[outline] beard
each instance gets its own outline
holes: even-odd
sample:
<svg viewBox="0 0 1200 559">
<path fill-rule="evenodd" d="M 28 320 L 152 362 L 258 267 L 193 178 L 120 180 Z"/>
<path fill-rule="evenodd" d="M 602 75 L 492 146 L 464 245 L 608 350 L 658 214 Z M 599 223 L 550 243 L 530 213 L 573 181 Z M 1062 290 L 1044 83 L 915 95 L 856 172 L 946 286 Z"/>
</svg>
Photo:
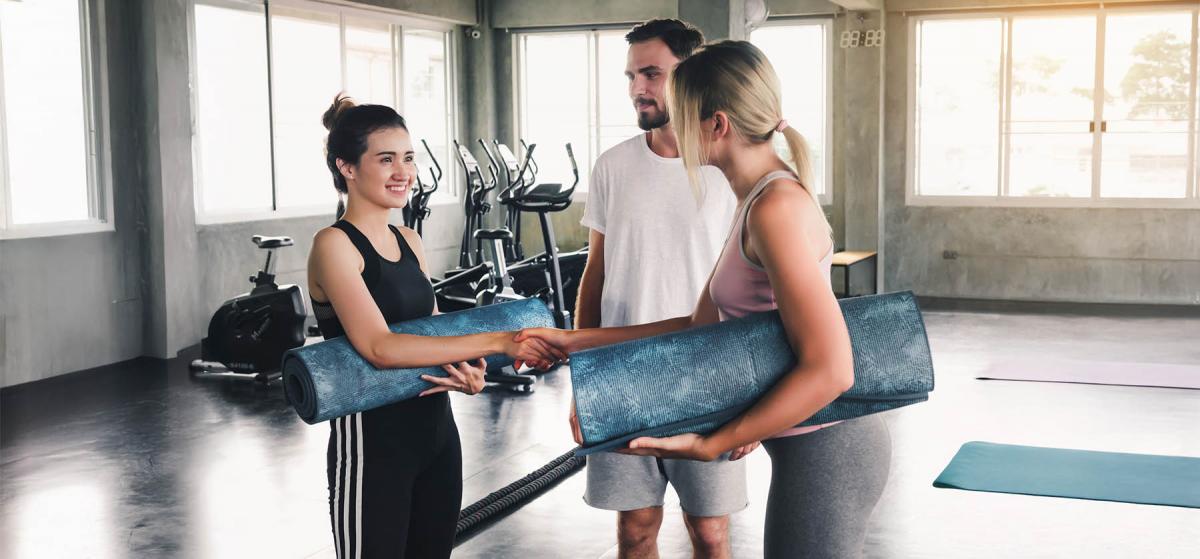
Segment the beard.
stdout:
<svg viewBox="0 0 1200 559">
<path fill-rule="evenodd" d="M 638 127 L 644 131 L 649 131 L 663 127 L 669 122 L 669 115 L 664 111 L 659 111 L 654 113 L 648 112 L 638 111 L 637 116 L 637 121 Z"/>
</svg>

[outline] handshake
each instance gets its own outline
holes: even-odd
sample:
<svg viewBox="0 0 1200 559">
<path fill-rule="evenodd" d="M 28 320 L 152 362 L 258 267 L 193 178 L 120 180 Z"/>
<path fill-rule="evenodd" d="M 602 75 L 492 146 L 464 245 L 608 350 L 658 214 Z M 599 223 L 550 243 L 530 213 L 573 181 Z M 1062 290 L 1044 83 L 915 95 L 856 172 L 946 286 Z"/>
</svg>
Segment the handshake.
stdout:
<svg viewBox="0 0 1200 559">
<path fill-rule="evenodd" d="M 568 354 L 574 350 L 568 342 L 572 331 L 552 328 L 531 328 L 518 331 L 496 332 L 496 337 L 502 347 L 502 353 L 514 360 L 513 369 L 519 369 L 524 365 L 544 371 L 568 360 Z M 419 393 L 419 397 L 450 391 L 457 391 L 472 395 L 479 393 L 484 388 L 487 364 L 485 359 L 481 358 L 471 362 L 461 362 L 442 365 L 442 370 L 448 375 L 443 377 L 426 374 L 421 375 L 421 379 L 436 386 Z"/>
<path fill-rule="evenodd" d="M 514 360 L 514 368 L 520 368 L 522 364 L 527 364 L 535 369 L 547 370 L 556 365 L 567 361 L 570 353 L 580 349 L 572 344 L 575 337 L 575 331 L 552 328 L 528 328 L 517 332 L 509 338 L 506 334 L 503 353 Z"/>
</svg>

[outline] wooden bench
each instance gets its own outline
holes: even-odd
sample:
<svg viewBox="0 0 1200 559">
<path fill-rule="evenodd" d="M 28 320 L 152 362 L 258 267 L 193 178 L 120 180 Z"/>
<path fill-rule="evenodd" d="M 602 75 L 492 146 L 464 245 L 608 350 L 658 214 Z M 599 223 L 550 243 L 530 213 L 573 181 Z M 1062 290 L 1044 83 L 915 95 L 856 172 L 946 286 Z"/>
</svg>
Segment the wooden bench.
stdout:
<svg viewBox="0 0 1200 559">
<path fill-rule="evenodd" d="M 872 289 L 872 293 L 876 293 L 876 284 L 875 277 L 877 273 L 876 265 L 877 259 L 877 253 L 872 251 L 841 251 L 834 254 L 832 258 L 832 268 L 842 268 L 844 271 L 844 289 L 840 297 L 848 297 L 852 296 L 850 291 L 851 279 L 851 271 L 869 261 L 872 271 L 872 279 L 871 283 Z"/>
</svg>

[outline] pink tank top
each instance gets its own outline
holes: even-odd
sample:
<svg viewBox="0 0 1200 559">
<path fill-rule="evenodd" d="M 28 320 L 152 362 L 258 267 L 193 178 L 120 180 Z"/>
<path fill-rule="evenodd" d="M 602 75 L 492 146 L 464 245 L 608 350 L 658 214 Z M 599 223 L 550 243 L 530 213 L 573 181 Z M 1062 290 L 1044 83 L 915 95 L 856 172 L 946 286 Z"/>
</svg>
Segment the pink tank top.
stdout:
<svg viewBox="0 0 1200 559">
<path fill-rule="evenodd" d="M 748 314 L 773 310 L 777 308 L 776 300 L 765 269 L 748 258 L 744 251 L 743 235 L 745 221 L 752 203 L 770 182 L 779 178 L 797 178 L 790 171 L 780 171 L 770 172 L 758 181 L 739 209 L 722 253 L 715 267 L 710 284 L 710 296 L 717 308 L 721 321 L 740 318 Z M 789 429 L 768 438 L 778 438 L 809 433 L 837 423 L 833 423 Z M 832 242 L 830 249 L 818 263 L 828 284 L 833 252 Z"/>
</svg>

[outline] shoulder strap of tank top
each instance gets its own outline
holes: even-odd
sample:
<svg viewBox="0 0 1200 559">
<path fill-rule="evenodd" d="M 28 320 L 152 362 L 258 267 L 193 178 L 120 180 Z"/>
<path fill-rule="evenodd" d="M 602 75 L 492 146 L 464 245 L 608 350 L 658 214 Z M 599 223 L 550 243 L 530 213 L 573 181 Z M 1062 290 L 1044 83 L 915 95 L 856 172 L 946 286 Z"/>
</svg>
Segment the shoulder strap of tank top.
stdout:
<svg viewBox="0 0 1200 559">
<path fill-rule="evenodd" d="M 744 229 L 749 210 L 755 200 L 762 192 L 769 183 L 778 178 L 790 178 L 794 180 L 798 180 L 795 174 L 788 170 L 777 170 L 764 175 L 755 185 L 751 191 L 747 196 L 742 206 L 740 218 L 743 224 L 742 227 Z"/>
<path fill-rule="evenodd" d="M 415 253 L 398 227 L 397 227 L 389 223 L 389 227 L 395 236 L 402 254 L 402 261 L 411 258 L 415 261 L 416 259 Z"/>
<path fill-rule="evenodd" d="M 364 266 L 362 275 L 368 289 L 372 289 L 378 278 L 379 272 L 379 261 L 380 257 L 368 239 L 352 224 L 345 220 L 339 220 L 332 226 L 343 231 L 350 239 L 363 258 Z"/>
</svg>

